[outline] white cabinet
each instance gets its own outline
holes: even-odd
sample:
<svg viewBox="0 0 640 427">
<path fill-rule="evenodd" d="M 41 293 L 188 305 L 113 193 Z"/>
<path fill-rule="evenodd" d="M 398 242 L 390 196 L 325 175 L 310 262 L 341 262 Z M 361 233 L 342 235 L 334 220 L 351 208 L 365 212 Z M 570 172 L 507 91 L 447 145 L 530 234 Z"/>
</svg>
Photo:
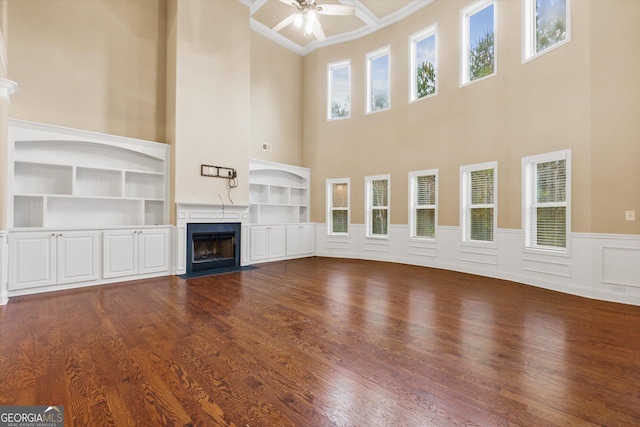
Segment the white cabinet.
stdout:
<svg viewBox="0 0 640 427">
<path fill-rule="evenodd" d="M 34 288 L 59 284 L 64 284 L 95 281 L 99 279 L 99 231 L 68 231 L 61 232 L 10 233 L 8 239 L 10 251 L 9 283 L 8 290 L 16 290 Z"/>
<path fill-rule="evenodd" d="M 309 255 L 313 255 L 315 251 L 315 224 L 298 224 L 296 225 L 288 225 L 286 229 L 286 253 L 287 257 Z"/>
<path fill-rule="evenodd" d="M 161 275 L 169 273 L 171 227 L 169 223 L 169 196 L 170 146 L 166 144 L 10 119 L 8 123 L 8 156 L 6 165 L 8 193 L 6 214 L 10 229 L 8 234 L 9 296 L 33 293 L 81 285 L 114 282 L 114 278 L 133 278 L 137 275 Z"/>
<path fill-rule="evenodd" d="M 250 226 L 250 258 L 252 262 L 280 259 L 285 256 L 286 241 L 285 239 L 286 231 L 285 226 L 279 225 L 272 225 L 268 226 Z"/>
<path fill-rule="evenodd" d="M 168 228 L 136 229 L 103 231 L 103 278 L 111 278 L 153 273 L 168 272 L 169 266 L 170 230 Z"/>
</svg>

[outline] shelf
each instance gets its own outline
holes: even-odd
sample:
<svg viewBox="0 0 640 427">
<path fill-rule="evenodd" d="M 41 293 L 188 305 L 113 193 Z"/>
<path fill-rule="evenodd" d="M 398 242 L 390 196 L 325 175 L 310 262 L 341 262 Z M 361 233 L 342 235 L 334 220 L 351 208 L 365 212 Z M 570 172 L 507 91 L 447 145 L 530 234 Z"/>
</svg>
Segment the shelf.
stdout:
<svg viewBox="0 0 640 427">
<path fill-rule="evenodd" d="M 254 204 L 267 203 L 269 202 L 269 189 L 268 185 L 258 184 L 250 184 L 250 204 Z"/>
<path fill-rule="evenodd" d="M 160 225 L 165 224 L 164 211 L 164 201 L 158 201 L 146 200 L 144 203 L 144 225 Z"/>
<path fill-rule="evenodd" d="M 112 198 L 88 198 L 66 197 L 48 197 L 47 202 L 45 227 L 96 227 L 128 225 L 143 225 L 143 201 Z"/>
<path fill-rule="evenodd" d="M 123 147 L 111 145 L 105 142 L 80 141 L 63 139 L 53 140 L 21 140 L 15 141 L 15 147 L 14 160 L 50 164 L 71 165 L 75 164 L 98 169 L 108 164 L 110 168 L 162 173 L 164 169 L 164 160 L 147 154 Z"/>
<path fill-rule="evenodd" d="M 289 205 L 289 187 L 273 186 L 269 186 L 269 204 L 278 205 Z"/>
<path fill-rule="evenodd" d="M 164 192 L 164 176 L 159 174 L 150 174 L 126 171 L 125 174 L 125 197 L 136 197 L 152 199 L 162 199 Z"/>
<path fill-rule="evenodd" d="M 99 169 L 80 167 L 76 167 L 76 178 L 75 195 L 80 196 L 93 196 L 118 197 L 122 197 L 122 171 L 106 169 Z"/>
<path fill-rule="evenodd" d="M 56 165 L 28 162 L 15 162 L 14 167 L 14 193 L 25 194 L 72 194 L 73 172 L 73 168 L 69 166 Z"/>
<path fill-rule="evenodd" d="M 9 140 L 13 147 L 13 170 L 13 220 L 11 226 L 16 228 L 61 227 L 103 227 L 165 225 L 169 219 L 168 208 L 168 180 L 170 145 L 32 123 L 9 120 Z"/>
<path fill-rule="evenodd" d="M 44 219 L 44 197 L 40 196 L 26 196 L 18 195 L 14 197 L 14 227 L 44 227 L 43 217 Z"/>
<path fill-rule="evenodd" d="M 249 178 L 250 222 L 256 224 L 263 224 L 296 223 L 309 221 L 309 198 L 310 170 L 306 168 L 257 160 L 250 160 Z"/>
<path fill-rule="evenodd" d="M 307 189 L 297 188 L 290 188 L 290 203 L 293 204 L 302 205 L 306 205 L 308 202 L 308 191 Z"/>
</svg>

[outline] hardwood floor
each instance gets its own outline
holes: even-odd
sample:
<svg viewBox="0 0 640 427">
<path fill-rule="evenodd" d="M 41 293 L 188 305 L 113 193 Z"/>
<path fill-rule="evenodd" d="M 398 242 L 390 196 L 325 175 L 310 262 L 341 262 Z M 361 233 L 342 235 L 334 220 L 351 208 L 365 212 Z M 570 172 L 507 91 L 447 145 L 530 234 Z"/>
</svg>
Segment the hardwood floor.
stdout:
<svg viewBox="0 0 640 427">
<path fill-rule="evenodd" d="M 595 301 L 498 280 L 419 267 L 367 261 L 309 258 L 260 265 L 256 270 L 184 280 L 170 277 L 14 298 L 0 310 L 0 405 L 63 405 L 67 426 L 308 426 L 640 426 L 640 307 Z"/>
</svg>

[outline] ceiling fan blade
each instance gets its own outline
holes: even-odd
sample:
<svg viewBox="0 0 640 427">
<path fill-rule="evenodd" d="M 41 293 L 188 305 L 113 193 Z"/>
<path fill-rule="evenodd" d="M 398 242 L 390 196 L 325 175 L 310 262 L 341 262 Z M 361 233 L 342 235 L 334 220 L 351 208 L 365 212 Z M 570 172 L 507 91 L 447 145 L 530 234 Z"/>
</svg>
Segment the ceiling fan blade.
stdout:
<svg viewBox="0 0 640 427">
<path fill-rule="evenodd" d="M 321 5 L 317 5 L 316 9 L 317 13 L 327 15 L 355 15 L 355 7 L 347 5 L 327 4 L 323 4 Z"/>
<path fill-rule="evenodd" d="M 321 25 L 319 21 L 316 20 L 314 24 L 313 31 L 314 34 L 317 40 L 320 41 L 324 40 L 326 37 Z"/>
<path fill-rule="evenodd" d="M 293 6 L 299 8 L 299 5 L 297 1 L 293 0 L 279 0 L 279 1 L 288 5 Z"/>
<path fill-rule="evenodd" d="M 295 13 L 294 15 L 291 15 L 284 19 L 273 27 L 272 28 L 273 31 L 279 31 L 287 26 L 293 22 L 295 17 Z"/>
</svg>

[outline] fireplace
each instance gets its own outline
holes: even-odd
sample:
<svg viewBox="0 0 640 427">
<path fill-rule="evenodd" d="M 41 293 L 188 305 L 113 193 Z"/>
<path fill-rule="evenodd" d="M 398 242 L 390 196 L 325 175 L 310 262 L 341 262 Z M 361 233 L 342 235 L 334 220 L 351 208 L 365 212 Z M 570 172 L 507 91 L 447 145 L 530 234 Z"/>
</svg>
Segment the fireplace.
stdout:
<svg viewBox="0 0 640 427">
<path fill-rule="evenodd" d="M 224 268 L 229 268 L 240 267 L 240 237 L 241 223 L 187 223 L 186 273 L 189 274 L 211 271 L 212 273 Z"/>
</svg>

